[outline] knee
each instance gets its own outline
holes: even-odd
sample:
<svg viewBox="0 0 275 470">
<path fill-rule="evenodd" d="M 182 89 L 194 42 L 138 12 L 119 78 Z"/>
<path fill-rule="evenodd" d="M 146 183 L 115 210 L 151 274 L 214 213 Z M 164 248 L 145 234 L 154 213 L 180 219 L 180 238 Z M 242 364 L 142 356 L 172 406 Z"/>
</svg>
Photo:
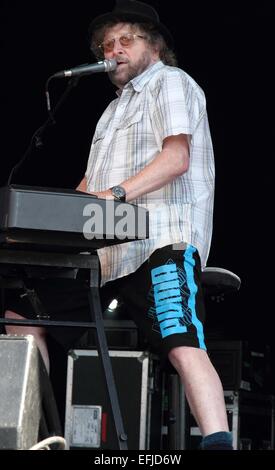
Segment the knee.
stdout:
<svg viewBox="0 0 275 470">
<path fill-rule="evenodd" d="M 21 316 L 14 312 L 10 310 L 6 310 L 4 314 L 4 317 L 7 319 L 23 319 L 25 318 Z M 9 334 L 17 334 L 19 326 L 18 325 L 6 324 L 5 327 L 6 333 Z"/>
<path fill-rule="evenodd" d="M 39 337 L 44 339 L 46 335 L 46 331 L 45 328 L 41 327 L 26 326 L 18 325 L 10 325 L 6 324 L 5 327 L 6 333 L 10 335 L 32 335 L 36 337 L 37 338 Z M 8 310 L 6 310 L 4 316 L 8 319 L 13 319 L 22 320 L 26 319 L 26 318 L 19 314 L 15 312 Z"/>
<path fill-rule="evenodd" d="M 176 347 L 170 350 L 168 354 L 168 356 L 169 360 L 176 370 L 179 370 L 179 367 L 183 368 L 185 363 L 188 361 L 188 354 L 189 356 L 188 349 L 190 348 L 185 347 L 181 346 L 183 347 Z"/>
<path fill-rule="evenodd" d="M 170 361 L 176 370 L 188 368 L 192 368 L 197 362 L 208 356 L 205 350 L 199 349 L 194 347 L 180 346 L 181 347 L 176 347 L 170 350 L 168 357 Z"/>
<path fill-rule="evenodd" d="M 14 319 L 23 319 L 26 318 L 22 316 L 15 312 L 10 310 L 6 310 L 4 314 L 5 318 Z"/>
</svg>

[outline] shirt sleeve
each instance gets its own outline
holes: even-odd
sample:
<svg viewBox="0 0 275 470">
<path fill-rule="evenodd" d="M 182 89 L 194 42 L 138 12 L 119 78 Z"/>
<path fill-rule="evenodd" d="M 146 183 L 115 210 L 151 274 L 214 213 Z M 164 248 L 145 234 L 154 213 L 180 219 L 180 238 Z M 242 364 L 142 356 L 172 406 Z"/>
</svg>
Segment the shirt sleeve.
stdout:
<svg viewBox="0 0 275 470">
<path fill-rule="evenodd" d="M 151 118 L 152 124 L 157 140 L 163 141 L 166 137 L 174 135 L 185 134 L 192 135 L 205 112 L 205 99 L 204 94 L 200 87 L 186 74 L 177 68 L 168 67 L 159 78 L 152 91 L 154 97 L 153 101 L 154 105 L 151 111 Z"/>
</svg>

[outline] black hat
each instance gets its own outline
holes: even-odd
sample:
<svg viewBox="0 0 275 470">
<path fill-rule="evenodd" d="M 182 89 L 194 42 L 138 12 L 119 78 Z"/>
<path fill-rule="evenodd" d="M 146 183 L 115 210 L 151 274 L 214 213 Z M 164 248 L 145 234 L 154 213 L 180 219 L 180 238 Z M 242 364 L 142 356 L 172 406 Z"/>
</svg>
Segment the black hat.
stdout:
<svg viewBox="0 0 275 470">
<path fill-rule="evenodd" d="M 96 17 L 89 25 L 89 36 L 91 37 L 95 29 L 108 22 L 113 20 L 124 21 L 132 23 L 134 22 L 141 23 L 152 23 L 161 34 L 169 47 L 173 47 L 173 39 L 171 34 L 168 30 L 160 21 L 159 16 L 156 10 L 151 6 L 142 2 L 134 0 L 116 0 L 116 5 L 112 11 L 113 12 L 106 13 Z"/>
</svg>

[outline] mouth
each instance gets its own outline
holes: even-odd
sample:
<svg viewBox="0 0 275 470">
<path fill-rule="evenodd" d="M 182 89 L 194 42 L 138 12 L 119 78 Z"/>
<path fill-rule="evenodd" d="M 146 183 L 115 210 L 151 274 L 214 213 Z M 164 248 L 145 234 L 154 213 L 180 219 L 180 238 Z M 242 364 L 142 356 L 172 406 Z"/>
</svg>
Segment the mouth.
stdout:
<svg viewBox="0 0 275 470">
<path fill-rule="evenodd" d="M 121 62 L 117 61 L 117 67 L 121 66 L 126 64 L 126 62 Z"/>
</svg>

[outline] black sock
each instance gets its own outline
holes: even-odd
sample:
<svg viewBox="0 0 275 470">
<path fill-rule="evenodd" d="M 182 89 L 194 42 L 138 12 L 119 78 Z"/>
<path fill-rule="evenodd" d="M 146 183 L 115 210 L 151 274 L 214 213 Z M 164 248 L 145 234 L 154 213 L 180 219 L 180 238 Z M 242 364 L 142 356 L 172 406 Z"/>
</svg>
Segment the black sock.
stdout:
<svg viewBox="0 0 275 470">
<path fill-rule="evenodd" d="M 211 434 L 204 437 L 201 442 L 200 445 L 199 449 L 202 450 L 233 450 L 232 440 L 232 436 L 230 432 L 217 432 L 212 434 Z"/>
</svg>

